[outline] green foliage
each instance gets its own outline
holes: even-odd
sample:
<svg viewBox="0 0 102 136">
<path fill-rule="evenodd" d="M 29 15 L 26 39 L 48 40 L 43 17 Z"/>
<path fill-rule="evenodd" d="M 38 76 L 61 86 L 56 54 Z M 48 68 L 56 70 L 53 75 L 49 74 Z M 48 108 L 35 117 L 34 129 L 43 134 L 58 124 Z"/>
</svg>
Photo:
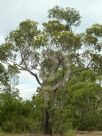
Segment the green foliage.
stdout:
<svg viewBox="0 0 102 136">
<path fill-rule="evenodd" d="M 8 132 L 12 132 L 13 131 L 15 127 L 13 122 L 7 121 L 5 122 L 3 122 L 2 127 L 3 131 Z"/>
<path fill-rule="evenodd" d="M 48 17 L 51 18 L 56 18 L 57 19 L 66 21 L 66 24 L 70 26 L 73 25 L 77 26 L 78 25 L 80 24 L 80 16 L 79 12 L 72 8 L 66 7 L 68 8 L 64 9 L 58 6 L 55 6 L 55 7 L 49 10 L 49 14 Z"/>
<path fill-rule="evenodd" d="M 53 21 L 48 21 L 48 23 L 43 23 L 43 24 L 45 31 L 49 33 L 49 34 L 53 34 L 54 35 L 59 33 L 57 32 L 60 32 L 64 30 L 65 30 L 65 26 L 62 24 L 57 20 L 51 20 Z"/>
<path fill-rule="evenodd" d="M 41 123 L 42 109 L 39 107 L 38 107 L 37 103 L 39 103 L 39 99 L 37 100 L 27 101 L 29 100 L 24 101 L 20 98 L 18 97 L 14 97 L 16 96 L 9 93 L 1 93 L 0 96 L 0 126 L 3 131 L 8 132 L 15 132 L 19 133 L 24 132 L 31 132 L 29 133 L 35 132 L 33 133 L 40 131 L 41 131 L 41 126 L 40 128 Z"/>
<path fill-rule="evenodd" d="M 70 129 L 70 130 L 67 131 L 69 132 L 65 132 L 64 136 L 76 136 L 76 135 L 75 131 Z"/>
</svg>

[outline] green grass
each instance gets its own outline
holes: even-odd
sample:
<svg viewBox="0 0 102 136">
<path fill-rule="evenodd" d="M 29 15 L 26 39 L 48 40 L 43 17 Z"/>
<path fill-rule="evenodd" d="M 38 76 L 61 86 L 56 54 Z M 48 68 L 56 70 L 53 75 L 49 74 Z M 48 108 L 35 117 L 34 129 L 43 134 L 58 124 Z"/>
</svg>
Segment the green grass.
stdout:
<svg viewBox="0 0 102 136">
<path fill-rule="evenodd" d="M 0 133 L 0 136 L 34 136 L 33 134 L 13 134 L 13 133 Z M 35 136 L 36 136 L 36 135 Z"/>
<path fill-rule="evenodd" d="M 15 134 L 10 134 L 4 133 L 0 133 L 0 136 L 18 136 Z"/>
</svg>

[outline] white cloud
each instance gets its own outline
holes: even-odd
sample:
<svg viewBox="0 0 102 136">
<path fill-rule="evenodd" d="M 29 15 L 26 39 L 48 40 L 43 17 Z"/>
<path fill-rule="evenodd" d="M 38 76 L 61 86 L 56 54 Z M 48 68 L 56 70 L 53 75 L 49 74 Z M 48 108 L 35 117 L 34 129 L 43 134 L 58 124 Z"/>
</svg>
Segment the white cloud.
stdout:
<svg viewBox="0 0 102 136">
<path fill-rule="evenodd" d="M 31 99 L 31 97 L 34 96 L 32 95 L 36 93 L 36 88 L 37 90 L 36 86 L 34 89 L 33 86 L 24 84 L 21 84 L 17 86 L 20 91 L 20 96 L 25 100 L 27 99 Z"/>
<path fill-rule="evenodd" d="M 32 76 L 27 72 L 24 71 L 20 73 L 19 76 L 19 85 L 17 86 L 20 91 L 20 96 L 24 99 L 29 99 L 34 95 L 32 94 L 36 93 L 36 90 L 39 85 L 38 84 L 35 78 Z"/>
<path fill-rule="evenodd" d="M 19 75 L 20 79 L 19 78 L 19 83 L 22 84 L 29 85 L 29 84 L 35 87 L 38 87 L 38 84 L 34 76 L 33 76 L 27 72 L 26 71 L 22 71 Z"/>
<path fill-rule="evenodd" d="M 4 36 L 2 35 L 0 35 L 0 44 L 4 42 Z"/>
</svg>

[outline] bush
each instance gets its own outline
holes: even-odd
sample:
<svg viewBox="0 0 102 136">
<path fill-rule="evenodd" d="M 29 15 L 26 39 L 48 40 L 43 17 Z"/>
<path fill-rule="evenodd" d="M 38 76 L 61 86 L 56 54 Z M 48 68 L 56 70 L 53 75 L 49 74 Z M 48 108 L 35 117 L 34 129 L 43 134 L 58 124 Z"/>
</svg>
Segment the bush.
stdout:
<svg viewBox="0 0 102 136">
<path fill-rule="evenodd" d="M 14 123 L 10 121 L 6 121 L 5 123 L 4 121 L 2 127 L 3 131 L 7 132 L 11 132 L 14 131 L 15 125 Z"/>
<path fill-rule="evenodd" d="M 65 135 L 63 136 L 76 136 L 76 134 L 74 130 L 69 130 L 63 134 Z"/>
</svg>

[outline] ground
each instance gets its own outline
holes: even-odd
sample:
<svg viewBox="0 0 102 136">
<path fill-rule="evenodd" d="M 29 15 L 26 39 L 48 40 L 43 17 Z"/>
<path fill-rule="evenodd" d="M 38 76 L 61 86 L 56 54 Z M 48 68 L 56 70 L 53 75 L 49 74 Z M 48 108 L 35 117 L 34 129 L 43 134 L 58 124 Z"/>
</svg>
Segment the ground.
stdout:
<svg viewBox="0 0 102 136">
<path fill-rule="evenodd" d="M 78 133 L 77 131 L 77 136 L 102 136 L 102 131 L 94 131 L 90 132 L 84 131 L 85 132 L 80 131 Z"/>
<path fill-rule="evenodd" d="M 81 131 L 76 133 L 78 134 L 75 136 L 102 136 L 102 132 L 98 131 L 86 132 L 88 131 L 82 132 Z M 40 136 L 42 135 L 32 134 L 10 134 L 4 133 L 0 133 L 0 136 Z M 45 135 L 44 134 L 44 136 L 45 136 Z"/>
</svg>

